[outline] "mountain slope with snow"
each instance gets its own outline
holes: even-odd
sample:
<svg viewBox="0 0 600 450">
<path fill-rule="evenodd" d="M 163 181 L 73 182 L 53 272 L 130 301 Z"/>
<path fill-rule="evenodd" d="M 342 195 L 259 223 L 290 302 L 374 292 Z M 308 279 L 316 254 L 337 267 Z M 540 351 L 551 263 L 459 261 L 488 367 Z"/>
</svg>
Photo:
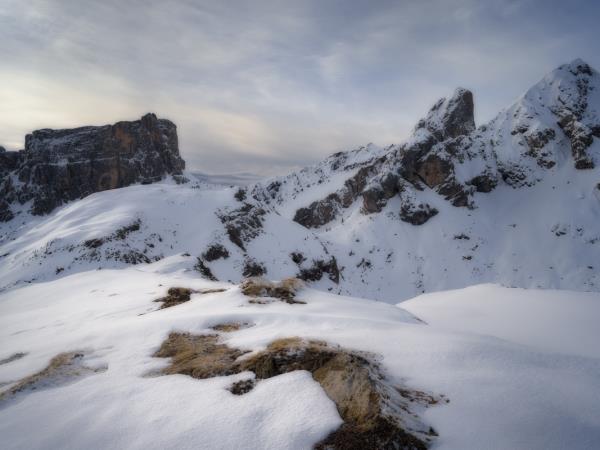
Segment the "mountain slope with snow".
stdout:
<svg viewBox="0 0 600 450">
<path fill-rule="evenodd" d="M 486 285 L 406 302 L 408 310 L 381 303 L 333 295 L 310 289 L 298 293 L 304 304 L 269 303 L 252 305 L 236 286 L 205 281 L 188 272 L 167 270 L 163 261 L 140 268 L 86 272 L 13 290 L 0 296 L 0 360 L 21 352 L 23 358 L 0 365 L 1 389 L 9 389 L 16 380 L 42 369 L 53 356 L 64 351 L 83 351 L 83 365 L 96 370 L 73 379 L 54 379 L 36 390 L 26 390 L 9 400 L 0 401 L 0 429 L 4 448 L 215 448 L 308 449 L 341 424 L 335 407 L 307 371 L 297 371 L 260 381 L 251 392 L 237 397 L 226 388 L 247 375 L 241 374 L 198 380 L 182 375 L 152 376 L 166 361 L 152 356 L 171 331 L 212 334 L 213 325 L 232 322 L 249 324 L 238 331 L 220 334 L 223 341 L 234 347 L 258 351 L 275 339 L 291 336 L 320 340 L 377 355 L 388 380 L 450 400 L 421 410 L 422 421 L 436 429 L 435 449 L 521 448 L 536 449 L 590 448 L 600 439 L 598 418 L 600 359 L 590 346 L 600 338 L 597 326 L 590 320 L 581 320 L 581 316 L 598 317 L 599 294 L 515 290 Z M 160 311 L 154 301 L 173 285 L 198 289 L 225 288 L 225 293 L 193 294 L 190 302 Z M 538 340 L 540 336 L 554 336 L 557 327 L 578 332 L 550 341 Z M 511 326 L 515 317 L 532 331 Z M 540 321 L 547 307 L 554 320 Z M 480 318 L 486 329 L 476 326 Z"/>
<path fill-rule="evenodd" d="M 599 340 L 600 194 L 600 74 L 578 59 L 553 71 L 489 123 L 475 128 L 473 95 L 463 88 L 435 104 L 405 143 L 382 148 L 371 144 L 335 155 L 299 171 L 246 186 L 191 176 L 103 191 L 66 204 L 43 216 L 30 215 L 28 202 L 12 204 L 13 219 L 0 224 L 0 434 L 3 448 L 140 448 L 283 449 L 378 447 L 373 442 L 423 449 L 591 449 L 600 441 L 600 354 L 595 345 Z"/>
<path fill-rule="evenodd" d="M 33 217 L 24 212 L 0 228 L 0 260 L 3 264 L 1 289 L 27 282 L 47 280 L 88 269 L 119 267 L 182 255 L 182 267 L 199 270 L 208 278 L 235 282 L 249 275 L 265 275 L 274 279 L 297 276 L 333 292 L 395 302 L 423 293 L 489 282 L 524 288 L 551 288 L 598 291 L 600 193 L 598 160 L 600 124 L 600 75 L 578 59 L 552 72 L 512 105 L 487 124 L 474 129 L 472 95 L 461 88 L 449 99 L 441 99 L 416 127 L 413 135 L 404 144 L 383 148 L 370 145 L 348 152 L 334 154 L 318 165 L 247 187 L 225 187 L 198 181 L 180 185 L 170 181 L 96 193 L 43 217 Z"/>
</svg>

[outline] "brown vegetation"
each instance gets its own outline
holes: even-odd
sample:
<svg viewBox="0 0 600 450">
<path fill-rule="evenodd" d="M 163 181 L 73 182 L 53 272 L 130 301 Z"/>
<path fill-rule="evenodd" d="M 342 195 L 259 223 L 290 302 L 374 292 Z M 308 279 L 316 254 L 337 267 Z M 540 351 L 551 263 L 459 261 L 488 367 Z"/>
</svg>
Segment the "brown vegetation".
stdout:
<svg viewBox="0 0 600 450">
<path fill-rule="evenodd" d="M 0 393 L 0 401 L 10 398 L 21 392 L 28 390 L 35 390 L 59 385 L 70 379 L 93 373 L 104 371 L 106 368 L 91 368 L 83 365 L 82 360 L 84 356 L 84 352 L 69 352 L 61 353 L 52 358 L 47 366 L 41 371 L 23 378 L 19 381 L 11 388 L 4 392 Z"/>
<path fill-rule="evenodd" d="M 344 422 L 340 428 L 315 446 L 320 449 L 426 449 L 437 434 L 418 420 L 415 409 L 438 403 L 437 399 L 425 393 L 391 385 L 384 377 L 380 368 L 370 355 L 351 351 L 319 341 L 307 341 L 294 337 L 276 340 L 265 349 L 246 358 L 240 358 L 245 352 L 218 342 L 218 335 L 195 336 L 185 333 L 171 333 L 154 356 L 172 358 L 169 366 L 162 372 L 166 374 L 179 373 L 202 379 L 251 371 L 257 378 L 238 381 L 228 388 L 234 395 L 242 395 L 251 390 L 257 381 L 297 370 L 308 370 L 335 404 Z"/>
<path fill-rule="evenodd" d="M 252 303 L 265 303 L 267 302 L 256 301 L 256 297 L 269 297 L 278 299 L 291 304 L 302 304 L 306 303 L 295 299 L 296 294 L 304 285 L 302 281 L 296 278 L 287 278 L 278 282 L 272 282 L 263 278 L 257 277 L 252 277 L 243 281 L 240 286 L 242 293 L 247 296 L 253 297 Z"/>
<path fill-rule="evenodd" d="M 246 328 L 250 326 L 250 324 L 246 322 L 242 323 L 238 322 L 228 322 L 226 323 L 218 324 L 211 327 L 214 330 L 219 332 L 223 332 L 227 333 L 237 331 L 243 328 Z"/>
<path fill-rule="evenodd" d="M 189 288 L 177 287 L 173 287 L 168 289 L 166 296 L 153 301 L 158 302 L 163 302 L 159 309 L 163 309 L 179 305 L 188 301 L 191 299 L 191 293 L 205 294 L 223 292 L 227 289 L 220 288 L 199 290 L 194 290 Z"/>
</svg>

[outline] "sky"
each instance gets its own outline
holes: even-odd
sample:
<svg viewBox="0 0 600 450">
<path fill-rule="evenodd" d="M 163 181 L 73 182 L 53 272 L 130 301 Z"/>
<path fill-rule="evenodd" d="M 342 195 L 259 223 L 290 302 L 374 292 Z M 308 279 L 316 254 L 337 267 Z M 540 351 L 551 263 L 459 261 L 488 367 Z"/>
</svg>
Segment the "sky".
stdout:
<svg viewBox="0 0 600 450">
<path fill-rule="evenodd" d="M 0 145 L 13 150 L 22 149 L 25 134 L 37 128 L 64 128 L 137 119 L 149 111 L 177 123 L 181 153 L 189 169 L 213 174 L 246 172 L 264 175 L 279 174 L 320 160 L 333 152 L 354 148 L 371 142 L 383 146 L 402 141 L 434 102 L 460 86 L 474 91 L 478 125 L 490 119 L 551 70 L 578 57 L 600 69 L 600 1 L 481 0 L 358 1 L 350 0 L 286 1 L 102 0 L 0 0 Z"/>
</svg>

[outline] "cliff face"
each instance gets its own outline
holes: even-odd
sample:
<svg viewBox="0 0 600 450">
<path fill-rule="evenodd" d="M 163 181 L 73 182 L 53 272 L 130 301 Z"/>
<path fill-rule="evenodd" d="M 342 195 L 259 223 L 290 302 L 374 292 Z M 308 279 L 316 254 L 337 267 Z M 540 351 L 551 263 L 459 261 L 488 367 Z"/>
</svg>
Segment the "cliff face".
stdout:
<svg viewBox="0 0 600 450">
<path fill-rule="evenodd" d="M 318 166 L 255 186 L 252 196 L 267 203 L 284 204 L 297 197 L 308 198 L 304 192 L 316 184 L 322 186 L 330 179 L 346 179 L 334 191 L 323 189 L 323 195 L 302 204 L 298 201 L 294 221 L 308 228 L 317 229 L 347 217 L 358 200 L 364 214 L 379 213 L 393 198 L 399 201 L 399 219 L 414 225 L 422 225 L 437 214 L 439 209 L 431 205 L 431 190 L 453 206 L 477 209 L 476 193 L 489 193 L 502 184 L 516 189 L 534 186 L 565 164 L 570 164 L 581 174 L 594 169 L 600 160 L 600 74 L 583 61 L 577 59 L 554 70 L 488 123 L 475 128 L 473 94 L 459 87 L 449 99 L 441 98 L 418 123 L 407 141 L 381 150 L 366 148 L 352 152 L 333 155 Z"/>
<path fill-rule="evenodd" d="M 153 114 L 147 114 L 137 121 L 119 122 L 113 125 L 83 127 L 74 129 L 55 130 L 47 129 L 37 130 L 25 137 L 25 150 L 18 152 L 0 152 L 0 221 L 9 221 L 14 215 L 12 205 L 32 201 L 31 213 L 38 215 L 46 214 L 63 203 L 82 198 L 95 192 L 124 187 L 138 182 L 149 183 L 160 180 L 167 174 L 180 175 L 186 164 L 179 154 L 176 126 L 170 121 L 158 118 Z"/>
</svg>

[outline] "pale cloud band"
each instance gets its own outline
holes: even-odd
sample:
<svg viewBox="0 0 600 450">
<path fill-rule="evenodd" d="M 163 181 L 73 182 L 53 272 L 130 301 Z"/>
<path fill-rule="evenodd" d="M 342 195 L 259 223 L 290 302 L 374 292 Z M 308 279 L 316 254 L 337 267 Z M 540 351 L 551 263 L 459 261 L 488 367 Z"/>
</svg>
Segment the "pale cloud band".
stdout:
<svg viewBox="0 0 600 450">
<path fill-rule="evenodd" d="M 593 2 L 505 1 L 501 2 L 466 0 L 375 2 L 359 1 L 222 1 L 26 1 L 0 0 L 0 144 L 13 149 L 22 148 L 24 134 L 39 127 L 67 127 L 134 119 L 151 110 L 178 124 L 182 153 L 191 168 L 213 173 L 244 172 L 276 173 L 323 158 L 331 152 L 371 142 L 383 145 L 400 141 L 428 106 L 460 85 L 475 91 L 478 121 L 487 120 L 555 66 L 579 56 L 600 68 L 597 38 L 597 19 L 600 8 Z"/>
</svg>

